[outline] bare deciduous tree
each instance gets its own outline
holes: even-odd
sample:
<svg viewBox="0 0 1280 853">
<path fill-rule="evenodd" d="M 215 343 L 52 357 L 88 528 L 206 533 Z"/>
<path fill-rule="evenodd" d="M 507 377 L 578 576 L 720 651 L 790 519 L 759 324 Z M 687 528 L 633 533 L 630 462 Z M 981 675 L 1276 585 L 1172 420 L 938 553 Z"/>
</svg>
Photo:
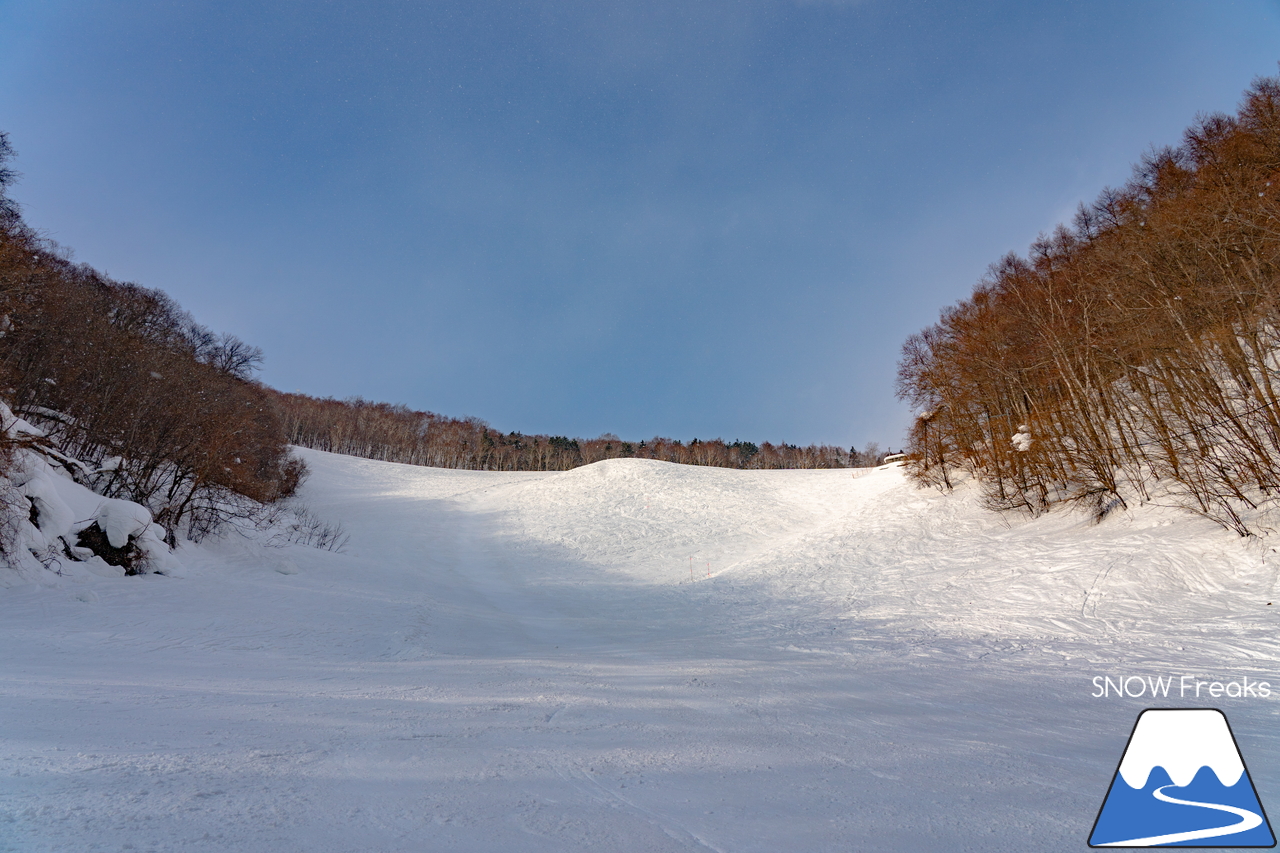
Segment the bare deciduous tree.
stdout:
<svg viewBox="0 0 1280 853">
<path fill-rule="evenodd" d="M 1280 81 L 1256 80 L 1235 116 L 1200 117 L 1178 147 L 1154 150 L 1142 158 L 1126 186 L 1104 191 L 1092 205 L 1082 206 L 1071 228 L 1061 227 L 1035 241 L 1025 259 L 1010 255 L 993 266 L 970 298 L 943 312 L 940 322 L 907 340 L 899 367 L 899 394 L 921 411 L 910 434 L 915 474 L 924 482 L 950 487 L 952 471 L 965 470 L 982 480 L 992 506 L 1040 511 L 1062 501 L 1084 502 L 1100 514 L 1132 497 L 1150 497 L 1153 488 L 1241 533 L 1249 532 L 1245 516 L 1280 490 L 1280 397 L 1275 382 L 1280 328 Z"/>
</svg>

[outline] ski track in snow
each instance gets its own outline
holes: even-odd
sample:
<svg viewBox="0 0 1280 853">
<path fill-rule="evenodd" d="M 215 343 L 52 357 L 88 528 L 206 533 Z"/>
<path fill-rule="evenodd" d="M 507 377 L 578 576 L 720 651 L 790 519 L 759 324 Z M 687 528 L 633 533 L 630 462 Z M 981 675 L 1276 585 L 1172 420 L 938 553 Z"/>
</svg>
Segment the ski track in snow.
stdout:
<svg viewBox="0 0 1280 853">
<path fill-rule="evenodd" d="M 965 490 L 951 497 L 916 489 L 897 470 L 740 472 L 619 459 L 562 473 L 487 473 L 415 468 L 300 450 L 314 470 L 302 496 L 320 517 L 341 520 L 352 537 L 345 553 L 269 548 L 236 536 L 183 551 L 189 578 L 136 577 L 0 589 L 0 851 L 895 851 L 1082 850 L 1135 717 L 1150 699 L 1092 699 L 1094 675 L 1161 675 L 1269 679 L 1279 690 L 1275 555 L 1187 515 L 1145 507 L 1097 526 L 1066 512 L 1032 520 L 991 515 Z M 1280 791 L 1275 699 L 1222 700 L 1265 804 Z"/>
</svg>

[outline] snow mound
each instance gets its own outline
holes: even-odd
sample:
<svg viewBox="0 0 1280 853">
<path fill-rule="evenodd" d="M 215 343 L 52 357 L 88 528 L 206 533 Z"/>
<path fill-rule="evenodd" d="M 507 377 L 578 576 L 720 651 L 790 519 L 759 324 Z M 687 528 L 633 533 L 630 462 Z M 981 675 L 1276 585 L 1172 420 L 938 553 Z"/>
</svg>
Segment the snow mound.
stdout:
<svg viewBox="0 0 1280 853">
<path fill-rule="evenodd" d="M 123 550 L 132 546 L 137 549 L 138 559 L 137 569 L 165 574 L 175 574 L 182 568 L 165 543 L 166 530 L 152 521 L 151 513 L 146 507 L 130 501 L 115 499 L 104 499 L 88 522 L 75 526 L 72 532 L 80 534 L 96 525 L 102 531 L 112 549 Z"/>
<path fill-rule="evenodd" d="M 34 511 L 32 521 L 35 531 L 27 531 L 28 545 L 41 549 L 47 548 L 70 531 L 75 521 L 75 513 L 59 493 L 55 480 L 56 475 L 48 465 L 32 454 L 24 453 L 17 459 L 10 480 L 19 494 L 29 501 Z"/>
<path fill-rule="evenodd" d="M 26 436 L 33 437 L 44 437 L 44 432 L 24 419 L 15 415 L 6 403 L 0 400 L 0 426 L 11 439 L 18 439 Z"/>
<path fill-rule="evenodd" d="M 93 519 L 105 533 L 113 548 L 125 548 L 131 538 L 143 535 L 152 524 L 152 516 L 148 509 L 131 501 L 108 499 L 102 503 Z"/>
<path fill-rule="evenodd" d="M 818 523 L 831 520 L 857 489 L 847 470 L 803 471 L 747 471 L 691 466 L 653 460 L 612 459 L 493 490 L 482 505 L 506 517 L 511 534 L 568 551 L 592 563 L 648 579 L 668 576 L 679 564 L 697 563 L 701 574 L 719 571 Z"/>
</svg>

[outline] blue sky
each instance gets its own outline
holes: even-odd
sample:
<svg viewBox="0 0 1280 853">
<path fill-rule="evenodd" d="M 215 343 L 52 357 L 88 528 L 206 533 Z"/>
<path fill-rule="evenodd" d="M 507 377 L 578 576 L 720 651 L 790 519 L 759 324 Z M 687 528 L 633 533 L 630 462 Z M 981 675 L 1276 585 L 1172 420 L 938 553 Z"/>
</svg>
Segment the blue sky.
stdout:
<svg viewBox="0 0 1280 853">
<path fill-rule="evenodd" d="M 1274 74 L 1280 53 L 1278 2 L 963 2 L 795 0 L 592 2 L 79 2 L 0 0 L 0 129 L 9 131 L 23 177 L 13 191 L 30 222 L 109 275 L 165 290 L 206 324 L 263 347 L 268 384 L 321 396 L 361 396 L 489 422 L 498 429 L 592 437 L 600 433 L 899 446 L 910 412 L 892 396 L 901 341 L 969 291 L 987 265 L 1070 216 L 1077 204 L 1124 178 L 1148 146 L 1174 143 L 1198 112 L 1231 111 L 1254 76 Z"/>
</svg>

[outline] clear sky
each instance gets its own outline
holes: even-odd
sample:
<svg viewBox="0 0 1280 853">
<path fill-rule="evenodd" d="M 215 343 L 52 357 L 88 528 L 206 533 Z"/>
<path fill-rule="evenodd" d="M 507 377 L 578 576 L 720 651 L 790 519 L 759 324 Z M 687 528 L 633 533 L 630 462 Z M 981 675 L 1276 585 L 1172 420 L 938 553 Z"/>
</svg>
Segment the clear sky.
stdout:
<svg viewBox="0 0 1280 853">
<path fill-rule="evenodd" d="M 1174 143 L 1198 112 L 1231 111 L 1254 76 L 1275 74 L 1280 54 L 1280 7 L 1275 0 L 1074 0 L 1070 2 L 927 2 L 923 0 L 668 0 L 187 2 L 0 0 L 0 129 L 9 131 L 23 177 L 13 190 L 30 223 L 114 277 L 166 290 L 207 325 L 263 347 L 267 384 L 320 396 L 364 396 L 456 416 L 478 416 L 502 431 L 679 438 L 900 445 L 910 413 L 892 394 L 902 340 L 970 290 L 987 265 L 1070 216 L 1078 203 L 1127 178 L 1131 164 L 1150 146 Z"/>
</svg>

